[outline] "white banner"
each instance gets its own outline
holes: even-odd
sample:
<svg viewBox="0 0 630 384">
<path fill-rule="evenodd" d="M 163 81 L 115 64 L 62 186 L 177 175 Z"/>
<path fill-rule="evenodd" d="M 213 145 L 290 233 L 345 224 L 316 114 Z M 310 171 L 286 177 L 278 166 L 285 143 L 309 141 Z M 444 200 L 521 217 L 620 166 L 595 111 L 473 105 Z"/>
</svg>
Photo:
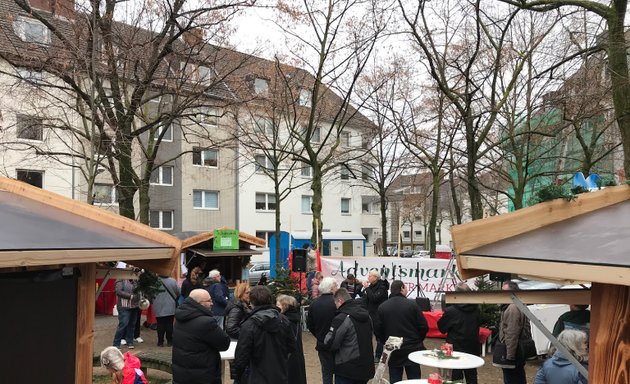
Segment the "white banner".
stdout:
<svg viewBox="0 0 630 384">
<path fill-rule="evenodd" d="M 333 277 L 339 285 L 351 273 L 362 282 L 367 280 L 369 270 L 378 270 L 382 279 L 388 280 L 390 284 L 394 280 L 402 280 L 407 286 L 410 298 L 417 297 L 416 288 L 419 283 L 421 289 L 429 299 L 433 300 L 436 292 L 442 280 L 446 276 L 444 291 L 453 291 L 457 282 L 452 273 L 447 275 L 448 259 L 432 259 L 384 257 L 321 257 L 322 271 L 323 275 Z M 456 265 L 452 265 L 452 269 L 456 274 Z"/>
</svg>

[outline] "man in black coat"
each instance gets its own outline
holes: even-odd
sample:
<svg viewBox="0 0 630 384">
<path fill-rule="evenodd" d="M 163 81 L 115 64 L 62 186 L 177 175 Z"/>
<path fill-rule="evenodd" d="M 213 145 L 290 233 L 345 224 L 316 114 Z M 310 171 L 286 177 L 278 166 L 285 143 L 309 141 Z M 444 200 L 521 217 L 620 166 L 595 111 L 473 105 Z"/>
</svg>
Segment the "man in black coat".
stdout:
<svg viewBox="0 0 630 384">
<path fill-rule="evenodd" d="M 290 322 L 272 303 L 272 293 L 266 286 L 256 286 L 251 288 L 250 301 L 254 308 L 247 319 L 242 323 L 238 341 L 235 352 L 235 358 L 231 367 L 231 379 L 237 379 L 244 384 L 288 384 L 288 363 L 289 355 L 296 349 L 296 340 L 291 328 Z M 249 367 L 249 372 L 244 375 L 247 367 Z"/>
<path fill-rule="evenodd" d="M 407 288 L 401 280 L 394 280 L 391 285 L 391 293 L 388 300 L 378 307 L 378 326 L 376 330 L 377 338 L 384 343 L 390 336 L 403 337 L 403 343 L 400 349 L 393 351 L 389 358 L 389 366 L 390 382 L 395 383 L 402 380 L 403 370 L 405 371 L 408 379 L 420 379 L 421 373 L 419 364 L 410 361 L 407 356 L 412 352 L 425 349 L 423 342 L 428 330 L 428 324 L 420 308 L 414 301 L 407 299 Z"/>
<path fill-rule="evenodd" d="M 331 277 L 326 277 L 319 283 L 319 288 L 320 296 L 313 301 L 309 307 L 307 318 L 307 326 L 311 334 L 317 338 L 316 348 L 320 361 L 322 376 L 322 384 L 333 384 L 333 370 L 334 362 L 332 353 L 324 347 L 324 339 L 330 328 L 331 323 L 336 314 L 337 308 L 334 301 L 333 294 L 336 289 L 336 281 Z"/>
<path fill-rule="evenodd" d="M 376 270 L 371 270 L 368 274 L 367 281 L 363 283 L 364 291 L 363 289 L 362 297 L 366 305 L 375 330 L 379 327 L 378 323 L 379 319 L 377 310 L 380 305 L 387 300 L 388 295 L 389 285 L 386 280 L 381 280 L 380 273 Z M 383 350 L 383 344 L 377 337 L 377 342 L 374 360 L 375 364 L 379 361 Z"/>
<path fill-rule="evenodd" d="M 218 325 L 211 312 L 212 302 L 209 292 L 203 289 L 194 289 L 176 311 L 173 335 L 173 351 L 172 355 L 173 383 L 178 384 L 222 384 L 220 351 L 226 351 L 230 344 L 230 338 Z"/>
<path fill-rule="evenodd" d="M 479 340 L 480 314 L 479 304 L 455 304 L 446 307 L 442 317 L 436 322 L 441 333 L 447 333 L 446 342 L 453 345 L 453 350 L 472 354 L 477 356 L 481 356 L 481 344 Z M 455 380 L 461 380 L 465 377 L 467 384 L 477 384 L 477 373 L 476 369 L 468 369 L 463 371 L 461 370 L 453 370 L 452 377 Z M 465 283 L 461 282 L 455 288 L 456 291 L 471 291 L 470 287 Z"/>
<path fill-rule="evenodd" d="M 359 303 L 351 298 L 346 289 L 341 288 L 334 293 L 334 300 L 338 311 L 331 324 L 330 329 L 325 337 L 324 346 L 334 353 L 335 384 L 364 384 L 374 376 L 375 372 L 373 361 L 372 336 L 373 330 L 369 313 Z"/>
</svg>

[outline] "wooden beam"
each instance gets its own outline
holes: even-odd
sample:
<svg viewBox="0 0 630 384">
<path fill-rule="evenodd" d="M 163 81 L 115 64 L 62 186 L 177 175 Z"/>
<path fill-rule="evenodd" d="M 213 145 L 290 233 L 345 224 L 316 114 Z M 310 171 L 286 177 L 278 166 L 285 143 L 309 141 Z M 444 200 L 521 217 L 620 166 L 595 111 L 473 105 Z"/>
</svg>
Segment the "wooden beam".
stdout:
<svg viewBox="0 0 630 384">
<path fill-rule="evenodd" d="M 553 290 L 525 290 L 513 292 L 508 291 L 504 291 L 454 292 L 447 292 L 445 295 L 447 304 L 512 304 L 511 295 L 513 293 L 525 304 L 576 304 L 589 305 L 591 300 L 591 295 L 590 290 L 584 289 L 555 289 Z"/>
<path fill-rule="evenodd" d="M 76 354 L 75 377 L 75 384 L 92 383 L 92 369 L 94 333 L 95 299 L 96 288 L 95 285 L 96 265 L 93 263 L 77 265 L 81 274 L 78 280 L 77 293 L 77 314 L 76 337 Z"/>
<path fill-rule="evenodd" d="M 574 217 L 630 199 L 630 186 L 626 185 L 608 187 L 600 191 L 581 194 L 573 201 L 568 202 L 562 199 L 541 203 L 509 213 L 467 223 L 453 226 L 451 230 L 456 254 L 460 254 L 486 245 Z"/>
<path fill-rule="evenodd" d="M 0 188 L 29 200 L 33 200 L 62 210 L 100 223 L 123 231 L 132 233 L 136 235 L 174 248 L 181 249 L 181 242 L 178 238 L 166 233 L 152 228 L 139 222 L 79 201 L 73 200 L 50 191 L 35 187 L 23 182 L 0 176 Z"/>
<path fill-rule="evenodd" d="M 140 276 L 131 269 L 107 268 L 96 268 L 96 278 L 101 279 L 105 277 L 109 272 L 109 278 L 114 279 L 120 279 L 137 280 Z"/>
<path fill-rule="evenodd" d="M 461 264 L 460 273 L 464 279 L 474 277 L 470 270 L 480 270 L 487 274 L 489 271 L 496 272 L 502 272 L 527 275 L 544 279 L 553 279 L 567 281 L 572 281 L 576 283 L 587 281 L 623 285 L 630 285 L 630 268 L 566 263 L 547 261 L 539 261 L 481 256 L 468 255 L 464 256 L 459 255 L 459 260 Z"/>
<path fill-rule="evenodd" d="M 161 270 L 171 270 L 175 262 L 172 255 L 174 253 L 172 248 L 143 248 L 139 249 L 91 249 L 69 250 L 44 250 L 10 251 L 0 252 L 0 268 L 23 267 L 60 264 L 77 263 L 92 263 L 122 260 L 133 264 L 137 264 L 141 263 L 145 260 L 160 260 L 159 263 L 153 261 L 148 263 Z M 163 264 L 161 268 L 158 264 Z"/>
<path fill-rule="evenodd" d="M 592 287 L 592 298 L 589 351 L 589 383 L 596 384 L 628 384 L 630 376 L 630 286 L 594 283 Z"/>
</svg>

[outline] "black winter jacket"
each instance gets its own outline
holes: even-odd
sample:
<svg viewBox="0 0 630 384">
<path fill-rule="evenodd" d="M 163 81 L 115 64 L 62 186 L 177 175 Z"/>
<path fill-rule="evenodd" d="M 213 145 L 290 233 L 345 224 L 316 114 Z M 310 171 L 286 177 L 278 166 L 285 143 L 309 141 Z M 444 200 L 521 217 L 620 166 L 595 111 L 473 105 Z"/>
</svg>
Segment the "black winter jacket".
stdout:
<svg viewBox="0 0 630 384">
<path fill-rule="evenodd" d="M 247 319 L 242 323 L 239 337 L 235 353 L 235 358 L 231 367 L 232 379 L 240 378 L 242 384 L 288 384 L 288 363 L 289 355 L 296 349 L 296 341 L 289 321 L 284 315 L 280 314 L 274 305 L 264 305 L 255 308 Z M 242 376 L 249 365 L 249 372 L 247 377 Z"/>
<path fill-rule="evenodd" d="M 250 311 L 248 307 L 243 301 L 237 300 L 233 298 L 228 303 L 224 313 L 225 319 L 225 324 L 224 328 L 227 333 L 231 338 L 235 339 L 239 339 L 240 328 L 242 323 L 246 318 Z"/>
<path fill-rule="evenodd" d="M 447 333 L 446 342 L 452 344 L 454 350 L 481 356 L 481 345 L 479 341 L 480 313 L 479 305 L 475 304 L 455 304 L 447 307 L 444 312 L 443 316 L 438 320 L 437 324 L 440 332 Z"/>
<path fill-rule="evenodd" d="M 361 306 L 359 302 L 350 300 L 341 305 L 331 324 L 330 329 L 325 338 L 325 347 L 334 352 L 334 374 L 347 378 L 359 381 L 373 379 L 375 372 L 373 358 L 372 335 L 373 331 L 370 316 L 366 309 Z"/>
<path fill-rule="evenodd" d="M 314 300 L 309 307 L 307 318 L 307 326 L 311 334 L 315 336 L 317 340 L 316 348 L 318 351 L 322 350 L 325 337 L 329 330 L 332 321 L 336 314 L 337 309 L 334 302 L 333 293 L 324 294 Z"/>
<path fill-rule="evenodd" d="M 218 326 L 216 319 L 212 316 L 211 311 L 191 298 L 186 298 L 176 311 L 173 335 L 173 350 L 172 354 L 173 382 L 177 384 L 221 384 L 221 365 L 220 352 L 228 349 L 230 342 L 229 336 Z"/>
<path fill-rule="evenodd" d="M 283 314 L 289 319 L 293 333 L 296 337 L 296 349 L 289 357 L 288 379 L 290 384 L 307 384 L 305 365 L 305 359 L 303 351 L 301 320 L 301 315 L 299 310 L 295 308 L 290 308 Z"/>
<path fill-rule="evenodd" d="M 420 308 L 414 300 L 408 299 L 401 294 L 390 295 L 390 298 L 379 306 L 378 311 L 379 322 L 375 332 L 378 338 L 382 343 L 386 342 L 389 336 L 403 337 L 403 343 L 400 349 L 393 352 L 389 357 L 388 365 L 394 367 L 401 367 L 409 363 L 407 356 L 412 352 L 425 349 L 423 342 L 428 331 L 428 324 Z"/>
<path fill-rule="evenodd" d="M 377 280 L 374 284 L 370 284 L 368 287 L 364 289 L 362 295 L 364 302 L 372 320 L 374 327 L 378 329 L 378 308 L 381 304 L 387 300 L 388 296 L 389 282 L 382 280 Z"/>
</svg>

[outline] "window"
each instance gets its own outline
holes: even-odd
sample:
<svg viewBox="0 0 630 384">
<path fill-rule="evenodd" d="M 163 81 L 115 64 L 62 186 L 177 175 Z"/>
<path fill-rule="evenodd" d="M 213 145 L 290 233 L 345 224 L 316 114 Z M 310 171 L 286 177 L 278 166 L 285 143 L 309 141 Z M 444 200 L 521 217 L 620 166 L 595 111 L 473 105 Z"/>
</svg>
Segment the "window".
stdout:
<svg viewBox="0 0 630 384">
<path fill-rule="evenodd" d="M 363 202 L 362 205 L 362 212 L 365 213 L 371 213 L 370 208 L 370 204 L 368 203 Z"/>
<path fill-rule="evenodd" d="M 310 166 L 311 165 L 303 164 L 301 168 L 301 176 L 309 178 L 312 177 L 312 167 Z"/>
<path fill-rule="evenodd" d="M 312 201 L 312 196 L 304 195 L 301 198 L 301 212 L 304 214 L 308 214 L 312 213 L 311 209 Z"/>
<path fill-rule="evenodd" d="M 193 192 L 193 207 L 201 209 L 219 209 L 219 200 L 218 202 L 219 192 L 217 191 L 195 190 Z"/>
<path fill-rule="evenodd" d="M 317 143 L 321 142 L 321 128 L 318 126 L 313 129 L 313 133 L 311 137 L 311 141 Z"/>
<path fill-rule="evenodd" d="M 27 68 L 26 68 L 20 67 L 22 68 L 16 68 L 17 75 L 23 80 L 33 83 L 41 83 L 42 81 L 42 72 Z"/>
<path fill-rule="evenodd" d="M 344 214 L 350 214 L 350 200 L 352 199 L 346 198 L 341 198 L 341 213 Z"/>
<path fill-rule="evenodd" d="M 36 187 L 43 188 L 43 171 L 23 170 L 16 170 L 16 176 L 17 180 L 27 183 Z"/>
<path fill-rule="evenodd" d="M 256 237 L 261 239 L 265 240 L 266 243 L 264 247 L 267 247 L 268 245 L 268 240 L 274 233 L 275 235 L 275 231 L 256 231 L 255 234 Z M 256 270 L 259 268 L 263 267 L 263 265 L 257 265 L 254 270 Z"/>
<path fill-rule="evenodd" d="M 298 103 L 301 106 L 310 106 L 311 102 L 311 96 L 312 96 L 310 91 L 306 89 L 301 89 L 299 94 L 299 98 Z"/>
<path fill-rule="evenodd" d="M 350 136 L 349 132 L 341 132 L 340 137 L 340 141 L 342 146 L 347 147 L 351 146 L 350 145 Z"/>
<path fill-rule="evenodd" d="M 350 172 L 346 165 L 341 165 L 340 172 L 340 176 L 341 180 L 349 180 L 350 178 Z"/>
<path fill-rule="evenodd" d="M 273 125 L 271 120 L 263 118 L 259 118 L 254 121 L 255 127 L 255 131 L 262 134 L 268 134 L 272 135 L 273 133 Z"/>
<path fill-rule="evenodd" d="M 16 117 L 17 123 L 17 137 L 20 139 L 42 141 L 43 139 L 43 119 L 25 115 L 19 115 L 19 113 Z"/>
<path fill-rule="evenodd" d="M 258 78 L 256 78 L 254 82 L 254 90 L 257 95 L 266 94 L 268 91 L 268 86 L 269 88 L 268 82 L 266 79 Z"/>
<path fill-rule="evenodd" d="M 212 81 L 213 76 L 212 69 L 206 66 L 204 66 L 200 65 L 197 69 L 198 79 L 201 84 L 207 85 L 211 83 Z"/>
<path fill-rule="evenodd" d="M 44 24 L 34 19 L 21 16 L 18 16 L 13 25 L 14 31 L 21 40 L 25 42 L 41 44 L 45 45 L 50 44 L 50 32 Z"/>
<path fill-rule="evenodd" d="M 264 193 L 256 193 L 256 210 L 263 211 L 276 211 L 276 199 L 274 194 Z"/>
<path fill-rule="evenodd" d="M 372 175 L 373 168 L 372 167 L 367 165 L 363 165 L 362 168 L 362 172 L 361 176 L 362 180 L 366 181 L 370 180 L 370 178 Z"/>
<path fill-rule="evenodd" d="M 199 124 L 211 125 L 212 126 L 218 126 L 219 114 L 218 110 L 212 106 L 207 108 L 202 108 L 197 114 L 196 119 Z"/>
<path fill-rule="evenodd" d="M 264 172 L 265 169 L 272 169 L 273 167 L 271 161 L 267 156 L 263 155 L 255 155 L 256 172 L 260 173 Z"/>
<path fill-rule="evenodd" d="M 153 170 L 151 175 L 150 182 L 151 184 L 160 185 L 169 185 L 169 186 L 173 185 L 173 166 L 162 166 Z"/>
<path fill-rule="evenodd" d="M 420 238 L 422 235 L 422 231 L 420 230 L 418 231 L 414 231 L 414 235 L 416 238 Z"/>
<path fill-rule="evenodd" d="M 173 211 L 150 210 L 149 215 L 149 221 L 152 228 L 164 230 L 173 230 Z"/>
<path fill-rule="evenodd" d="M 361 148 L 364 149 L 368 149 L 370 145 L 370 138 L 365 136 L 362 136 L 361 141 Z"/>
<path fill-rule="evenodd" d="M 116 203 L 116 191 L 113 185 L 107 184 L 94 184 L 93 189 L 93 202 L 96 204 L 112 204 Z"/>
<path fill-rule="evenodd" d="M 409 238 L 410 236 L 410 231 L 403 231 L 403 238 Z"/>
<path fill-rule="evenodd" d="M 172 142 L 173 140 L 173 134 L 172 129 L 170 124 L 167 128 L 166 126 L 166 130 L 162 138 L 162 142 Z M 157 140 L 164 130 L 165 128 L 164 126 L 159 126 L 156 132 L 155 138 L 153 139 Z"/>
<path fill-rule="evenodd" d="M 193 165 L 196 165 L 210 167 L 218 167 L 218 161 L 219 151 L 216 149 L 202 149 L 196 146 L 193 150 Z"/>
</svg>

